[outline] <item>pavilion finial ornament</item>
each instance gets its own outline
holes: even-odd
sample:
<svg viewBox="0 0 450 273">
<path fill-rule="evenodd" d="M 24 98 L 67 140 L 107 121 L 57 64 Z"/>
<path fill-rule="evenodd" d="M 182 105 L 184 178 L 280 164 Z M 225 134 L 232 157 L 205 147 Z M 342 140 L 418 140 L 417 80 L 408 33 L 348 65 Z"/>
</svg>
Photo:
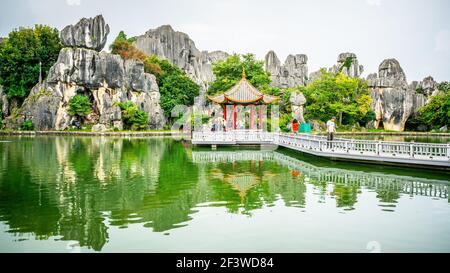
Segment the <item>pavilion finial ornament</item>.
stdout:
<svg viewBox="0 0 450 273">
<path fill-rule="evenodd" d="M 242 67 L 242 79 L 246 79 L 246 76 L 245 69 L 246 68 Z"/>
</svg>

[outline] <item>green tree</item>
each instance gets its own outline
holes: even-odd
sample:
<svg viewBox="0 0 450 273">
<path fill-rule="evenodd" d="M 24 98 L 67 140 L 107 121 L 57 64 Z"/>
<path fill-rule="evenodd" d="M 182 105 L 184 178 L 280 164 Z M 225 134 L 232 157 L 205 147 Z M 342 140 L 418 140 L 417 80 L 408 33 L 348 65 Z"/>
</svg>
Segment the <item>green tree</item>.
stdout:
<svg viewBox="0 0 450 273">
<path fill-rule="evenodd" d="M 447 88 L 447 92 L 441 92 L 431 98 L 429 102 L 421 108 L 420 107 L 419 114 L 420 112 L 419 120 L 423 123 L 435 129 L 438 129 L 444 126 L 450 127 L 450 93 Z M 444 87 L 444 85 L 440 85 L 440 87 Z"/>
<path fill-rule="evenodd" d="M 438 89 L 438 90 L 444 93 L 449 93 L 450 91 L 450 82 L 441 82 L 440 84 L 439 82 Z"/>
<path fill-rule="evenodd" d="M 279 89 L 270 87 L 269 84 L 271 83 L 270 74 L 264 70 L 264 62 L 256 60 L 254 54 L 239 55 L 235 54 L 224 60 L 213 63 L 213 71 L 216 78 L 210 85 L 208 92 L 210 94 L 215 94 L 227 91 L 234 86 L 237 82 L 241 80 L 243 69 L 245 70 L 246 77 L 248 81 L 262 92 L 269 94 L 279 94 Z"/>
<path fill-rule="evenodd" d="M 143 130 L 147 128 L 148 126 L 148 114 L 145 112 L 139 109 L 137 105 L 130 101 L 126 101 L 128 102 L 120 103 L 118 105 L 122 111 L 122 119 L 124 123 L 126 129 L 137 130 Z"/>
<path fill-rule="evenodd" d="M 153 55 L 147 58 L 147 63 L 151 63 L 160 67 L 162 72 L 161 74 L 156 76 L 160 91 L 161 96 L 160 103 L 164 111 L 166 116 L 170 118 L 170 114 L 173 108 L 177 105 L 193 105 L 195 97 L 199 96 L 199 86 L 193 81 L 179 68 L 166 60 L 162 60 Z"/>
<path fill-rule="evenodd" d="M 68 111 L 69 115 L 81 117 L 85 117 L 91 113 L 92 111 L 92 104 L 87 96 L 83 95 L 76 95 L 70 99 L 69 102 L 69 107 Z"/>
<path fill-rule="evenodd" d="M 335 75 L 322 70 L 321 77 L 310 84 L 306 87 L 298 87 L 299 91 L 303 92 L 307 100 L 307 104 L 305 110 L 305 117 L 308 119 L 317 119 L 322 121 L 326 121 L 332 116 L 338 117 L 340 124 L 353 124 L 359 122 L 365 122 L 369 116 L 373 116 L 371 109 L 371 105 L 372 101 L 366 81 L 358 78 L 351 78 L 341 73 Z"/>
<path fill-rule="evenodd" d="M 39 80 L 40 63 L 42 63 L 42 77 L 45 78 L 51 66 L 56 62 L 59 52 L 62 47 L 59 38 L 58 30 L 45 25 L 37 25 L 33 28 L 22 28 L 14 30 L 9 33 L 8 37 L 0 46 L 0 85 L 4 86 L 6 92 L 9 97 L 17 99 L 21 102 L 27 97 L 31 89 Z"/>
</svg>

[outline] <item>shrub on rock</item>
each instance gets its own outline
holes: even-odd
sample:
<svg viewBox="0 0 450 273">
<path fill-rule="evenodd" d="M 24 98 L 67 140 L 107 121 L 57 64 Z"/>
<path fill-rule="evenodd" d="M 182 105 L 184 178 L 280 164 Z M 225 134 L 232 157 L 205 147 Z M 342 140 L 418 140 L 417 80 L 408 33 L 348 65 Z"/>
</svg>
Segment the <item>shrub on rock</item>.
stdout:
<svg viewBox="0 0 450 273">
<path fill-rule="evenodd" d="M 145 112 L 139 109 L 137 105 L 130 101 L 129 101 L 122 103 L 118 103 L 118 105 L 122 111 L 122 118 L 124 125 L 125 129 L 138 130 L 143 130 L 147 128 L 148 124 L 148 114 Z"/>
<path fill-rule="evenodd" d="M 70 99 L 69 102 L 69 107 L 68 114 L 72 116 L 85 117 L 91 113 L 92 111 L 92 104 L 87 96 L 83 95 L 76 95 Z"/>
<path fill-rule="evenodd" d="M 21 125 L 21 130 L 26 131 L 32 131 L 34 130 L 34 126 L 32 120 L 25 120 Z"/>
</svg>

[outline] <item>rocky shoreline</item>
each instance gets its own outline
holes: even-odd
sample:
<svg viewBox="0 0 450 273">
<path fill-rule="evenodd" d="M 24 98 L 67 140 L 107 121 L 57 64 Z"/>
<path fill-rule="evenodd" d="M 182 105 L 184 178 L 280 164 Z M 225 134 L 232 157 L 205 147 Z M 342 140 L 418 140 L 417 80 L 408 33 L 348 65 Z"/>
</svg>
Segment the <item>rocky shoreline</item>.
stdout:
<svg viewBox="0 0 450 273">
<path fill-rule="evenodd" d="M 189 136 L 192 134 L 183 132 L 171 131 L 158 131 L 150 132 L 152 131 L 140 132 L 97 132 L 75 131 L 0 131 L 0 136 L 104 136 L 127 137 L 153 137 L 157 136 L 161 137 L 174 136 Z M 450 137 L 450 133 L 443 133 L 421 132 L 338 132 L 334 134 L 337 136 L 411 136 L 434 137 Z M 316 134 L 319 135 L 326 135 L 322 131 Z"/>
<path fill-rule="evenodd" d="M 0 131 L 0 136 L 95 136 L 122 137 L 163 137 L 174 136 L 178 137 L 183 136 L 190 136 L 189 133 L 178 132 L 174 131 L 158 132 L 96 132 L 74 131 Z"/>
</svg>

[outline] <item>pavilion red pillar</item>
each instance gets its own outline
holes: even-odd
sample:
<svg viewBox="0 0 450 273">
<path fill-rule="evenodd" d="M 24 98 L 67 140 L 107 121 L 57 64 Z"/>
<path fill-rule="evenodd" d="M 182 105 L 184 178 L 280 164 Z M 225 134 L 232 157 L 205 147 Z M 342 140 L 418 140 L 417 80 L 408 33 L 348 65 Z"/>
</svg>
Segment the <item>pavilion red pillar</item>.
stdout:
<svg viewBox="0 0 450 273">
<path fill-rule="evenodd" d="M 263 128 L 263 105 L 260 105 L 259 110 L 259 129 L 262 130 Z"/>
<path fill-rule="evenodd" d="M 227 119 L 227 105 L 223 105 L 223 109 L 224 123 L 224 130 L 226 133 L 227 129 L 227 124 L 228 126 Z"/>
<path fill-rule="evenodd" d="M 233 129 L 236 130 L 236 126 L 237 112 L 237 105 L 235 105 L 237 104 L 233 105 Z"/>
<path fill-rule="evenodd" d="M 250 118 L 250 129 L 252 130 L 254 129 L 255 113 L 255 105 L 251 105 Z"/>
</svg>

